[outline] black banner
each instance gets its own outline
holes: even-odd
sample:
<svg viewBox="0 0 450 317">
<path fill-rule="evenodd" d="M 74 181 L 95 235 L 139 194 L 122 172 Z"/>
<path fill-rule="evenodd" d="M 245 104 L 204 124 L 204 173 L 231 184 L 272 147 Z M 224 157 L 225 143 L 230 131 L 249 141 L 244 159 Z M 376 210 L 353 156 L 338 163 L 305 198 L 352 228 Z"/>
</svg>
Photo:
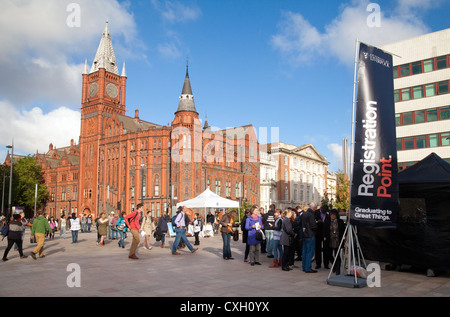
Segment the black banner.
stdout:
<svg viewBox="0 0 450 317">
<path fill-rule="evenodd" d="M 357 98 L 355 121 L 355 130 L 354 155 L 350 207 L 350 214 L 351 224 L 375 227 L 396 227 L 399 197 L 398 193 L 396 137 L 393 75 L 392 56 L 377 48 L 360 43 Z"/>
</svg>

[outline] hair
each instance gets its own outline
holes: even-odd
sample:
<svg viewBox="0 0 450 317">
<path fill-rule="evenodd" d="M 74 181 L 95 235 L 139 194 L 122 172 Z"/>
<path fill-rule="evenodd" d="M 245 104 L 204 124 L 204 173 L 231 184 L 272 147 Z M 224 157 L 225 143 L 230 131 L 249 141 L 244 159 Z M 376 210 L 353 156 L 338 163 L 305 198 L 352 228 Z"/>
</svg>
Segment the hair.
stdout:
<svg viewBox="0 0 450 317">
<path fill-rule="evenodd" d="M 257 206 L 253 205 L 250 209 L 250 215 L 254 213 L 253 212 L 256 210 L 259 210 Z"/>
<path fill-rule="evenodd" d="M 144 206 L 142 205 L 144 204 L 140 203 L 138 205 L 137 203 L 136 209 L 138 209 Z"/>
</svg>

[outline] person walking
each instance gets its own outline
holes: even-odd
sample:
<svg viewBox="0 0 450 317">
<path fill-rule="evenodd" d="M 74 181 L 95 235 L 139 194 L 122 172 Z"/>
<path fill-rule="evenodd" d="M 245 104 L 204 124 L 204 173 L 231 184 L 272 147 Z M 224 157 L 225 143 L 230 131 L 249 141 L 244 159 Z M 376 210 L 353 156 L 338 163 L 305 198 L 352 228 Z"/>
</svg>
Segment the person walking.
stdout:
<svg viewBox="0 0 450 317">
<path fill-rule="evenodd" d="M 256 235 L 257 231 L 262 231 L 262 221 L 260 216 L 258 216 L 258 208 L 254 205 L 250 210 L 250 214 L 246 221 L 246 230 L 248 230 L 248 235 L 247 242 L 249 246 L 249 259 L 251 266 L 257 265 L 261 265 L 260 261 L 259 263 L 260 245 L 261 241 L 256 239 Z"/>
<path fill-rule="evenodd" d="M 37 245 L 34 250 L 30 253 L 31 257 L 36 260 L 36 254 L 39 254 L 40 259 L 41 258 L 45 257 L 44 252 L 44 246 L 46 231 L 51 232 L 51 229 L 47 219 L 44 215 L 42 211 L 38 211 L 36 219 L 34 219 L 30 234 L 32 239 L 36 238 Z"/>
<path fill-rule="evenodd" d="M 280 244 L 283 245 L 282 269 L 284 271 L 290 271 L 289 264 L 290 266 L 290 257 L 291 253 L 290 251 L 292 247 L 295 236 L 295 232 L 292 228 L 293 214 L 292 210 L 288 208 L 284 211 L 282 221 L 281 227 L 281 231 Z"/>
<path fill-rule="evenodd" d="M 118 219 L 116 223 L 116 228 L 119 234 L 119 237 L 118 246 L 124 248 L 124 239 L 125 241 L 126 232 L 128 229 L 125 222 L 124 218 L 126 214 L 125 212 L 122 212 L 121 216 Z"/>
<path fill-rule="evenodd" d="M 59 235 L 59 239 L 60 237 L 61 239 L 62 235 L 64 240 L 66 236 L 66 228 L 67 224 L 65 215 L 62 215 L 58 223 Z"/>
<path fill-rule="evenodd" d="M 81 218 L 81 232 L 87 232 L 87 218 L 84 213 L 83 215 L 82 213 Z"/>
<path fill-rule="evenodd" d="M 72 213 L 70 220 L 70 229 L 72 236 L 72 242 L 73 244 L 78 242 L 78 233 L 81 228 L 80 219 L 76 217 L 76 213 Z"/>
<path fill-rule="evenodd" d="M 187 209 L 184 205 L 181 210 L 176 217 L 174 222 L 176 235 L 174 243 L 172 247 L 172 254 L 174 255 L 178 255 L 181 253 L 177 252 L 178 243 L 179 244 L 182 240 L 188 248 L 193 254 L 195 252 L 199 249 L 197 248 L 194 249 L 188 240 L 186 236 L 186 226 L 187 226 L 189 222 L 189 218 L 186 214 Z"/>
<path fill-rule="evenodd" d="M 24 239 L 26 227 L 27 227 L 29 223 L 27 219 L 25 218 L 25 214 L 24 212 L 20 212 L 19 215 L 20 215 L 20 219 L 19 219 L 22 224 L 23 232 L 21 236 L 22 244 L 23 246 L 23 241 Z M 16 242 L 14 245 L 14 251 L 16 251 L 18 250 L 18 246 Z"/>
<path fill-rule="evenodd" d="M 314 254 L 315 246 L 315 232 L 317 229 L 317 224 L 315 218 L 314 213 L 317 208 L 315 203 L 313 201 L 310 206 L 306 212 L 302 213 L 300 220 L 300 225 L 302 229 L 302 270 L 307 273 L 316 273 L 317 271 L 312 269 L 312 258 Z"/>
<path fill-rule="evenodd" d="M 281 267 L 282 263 L 283 251 L 283 247 L 280 243 L 280 241 L 282 233 L 282 220 L 281 213 L 282 213 L 281 209 L 275 209 L 274 213 L 275 223 L 274 221 L 273 232 L 273 242 L 272 240 L 273 254 L 274 258 L 273 263 L 268 267 L 273 268 Z"/>
<path fill-rule="evenodd" d="M 194 245 L 200 245 L 199 236 L 200 232 L 202 231 L 203 225 L 202 220 L 199 214 L 200 213 L 195 213 L 194 216 L 193 224 L 195 240 Z"/>
<path fill-rule="evenodd" d="M 97 245 L 104 246 L 104 242 L 106 238 L 108 231 L 109 223 L 109 219 L 106 213 L 104 212 L 102 212 L 97 222 L 98 226 L 98 236 Z"/>
<path fill-rule="evenodd" d="M 134 211 L 128 215 L 125 216 L 124 219 L 128 228 L 130 229 L 130 233 L 132 234 L 132 243 L 130 247 L 129 256 L 130 259 L 139 259 L 136 255 L 136 251 L 138 246 L 140 242 L 140 237 L 139 233 L 140 229 L 140 218 L 143 212 L 143 208 L 144 208 L 142 203 L 139 203 Z"/>
<path fill-rule="evenodd" d="M 231 254 L 231 243 L 230 245 L 231 240 L 232 228 L 234 223 L 234 219 L 237 213 L 233 210 L 229 211 L 223 215 L 220 221 L 221 229 L 220 229 L 222 237 L 223 243 L 223 259 L 226 260 L 234 260 L 234 259 Z"/>
<path fill-rule="evenodd" d="M 150 244 L 150 237 L 152 234 L 153 230 L 153 226 L 151 214 L 151 211 L 147 211 L 146 216 L 143 218 L 141 228 L 141 232 L 144 232 L 144 238 L 143 247 L 148 250 L 150 250 L 153 248 Z"/>
<path fill-rule="evenodd" d="M 54 217 L 52 217 L 54 216 L 50 217 L 49 223 L 50 227 L 52 230 L 51 234 L 49 231 L 49 239 L 54 239 L 55 233 L 57 229 L 57 222 L 56 222 Z"/>
<path fill-rule="evenodd" d="M 158 221 L 157 228 L 160 228 L 156 230 L 160 230 L 161 236 L 161 248 L 164 248 L 165 244 L 165 236 L 168 230 L 168 222 L 170 218 L 168 214 L 164 215 L 166 216 L 161 216 Z"/>
<path fill-rule="evenodd" d="M 18 251 L 21 259 L 26 258 L 28 257 L 23 254 L 22 241 L 22 236 L 24 231 L 22 222 L 21 222 L 20 218 L 21 218 L 20 214 L 15 214 L 13 215 L 13 219 L 9 224 L 9 229 L 7 237 L 7 243 L 8 241 L 7 247 L 4 252 L 2 260 L 4 261 L 8 261 L 7 255 L 15 243 L 18 247 Z"/>
<path fill-rule="evenodd" d="M 118 211 L 116 212 L 115 212 L 112 219 L 110 224 L 111 226 L 111 236 L 112 240 L 118 239 L 119 234 L 116 228 L 116 224 L 119 217 L 119 211 Z"/>
<path fill-rule="evenodd" d="M 91 232 L 91 228 L 93 221 L 92 214 L 89 214 L 87 217 L 86 221 L 87 225 L 87 232 Z"/>
</svg>

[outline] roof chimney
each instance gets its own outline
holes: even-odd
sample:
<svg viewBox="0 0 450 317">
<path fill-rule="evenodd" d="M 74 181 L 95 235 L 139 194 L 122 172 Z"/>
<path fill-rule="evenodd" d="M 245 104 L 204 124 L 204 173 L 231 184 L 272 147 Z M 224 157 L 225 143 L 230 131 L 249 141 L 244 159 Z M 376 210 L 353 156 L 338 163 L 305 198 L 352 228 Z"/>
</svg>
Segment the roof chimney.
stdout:
<svg viewBox="0 0 450 317">
<path fill-rule="evenodd" d="M 137 108 L 135 111 L 135 119 L 138 120 L 139 120 L 139 111 Z"/>
</svg>

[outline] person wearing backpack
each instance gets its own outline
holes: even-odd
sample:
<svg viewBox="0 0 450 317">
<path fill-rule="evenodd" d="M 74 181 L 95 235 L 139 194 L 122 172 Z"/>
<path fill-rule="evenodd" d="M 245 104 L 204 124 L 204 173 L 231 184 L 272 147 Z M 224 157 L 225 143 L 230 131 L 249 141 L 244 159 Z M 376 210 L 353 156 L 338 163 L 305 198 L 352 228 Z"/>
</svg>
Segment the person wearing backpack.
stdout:
<svg viewBox="0 0 450 317">
<path fill-rule="evenodd" d="M 124 217 L 124 219 L 132 235 L 132 243 L 130 247 L 129 256 L 130 259 L 139 259 L 135 254 L 138 246 L 140 242 L 139 229 L 140 231 L 140 219 L 144 208 L 142 203 L 139 203 L 134 211 L 128 215 Z"/>
<path fill-rule="evenodd" d="M 8 243 L 7 247 L 4 252 L 2 260 L 7 262 L 7 256 L 10 250 L 15 243 L 17 244 L 20 257 L 21 259 L 26 258 L 28 257 L 23 254 L 22 245 L 22 236 L 24 231 L 22 223 L 20 220 L 21 216 L 19 214 L 15 214 L 13 215 L 13 219 L 14 220 L 9 223 L 9 229 L 7 235 L 7 239 Z"/>
<path fill-rule="evenodd" d="M 176 237 L 174 243 L 172 247 L 172 253 L 173 255 L 177 255 L 181 254 L 177 252 L 177 248 L 180 241 L 183 241 L 191 252 L 192 253 L 196 252 L 199 249 L 197 248 L 194 249 L 188 240 L 186 236 L 186 227 L 189 223 L 189 218 L 186 214 L 186 207 L 182 207 L 182 209 L 178 214 L 175 219 L 174 223 L 175 227 Z"/>
</svg>

